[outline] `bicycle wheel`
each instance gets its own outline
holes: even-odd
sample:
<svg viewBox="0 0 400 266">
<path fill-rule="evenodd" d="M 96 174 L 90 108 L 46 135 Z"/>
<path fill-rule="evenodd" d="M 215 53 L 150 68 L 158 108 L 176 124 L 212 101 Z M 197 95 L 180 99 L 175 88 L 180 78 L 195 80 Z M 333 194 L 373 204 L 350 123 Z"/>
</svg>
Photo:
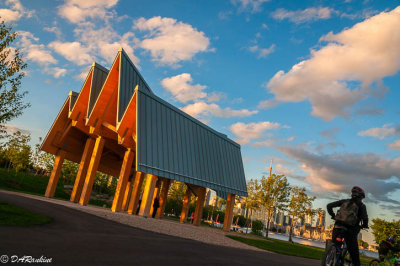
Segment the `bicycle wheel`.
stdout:
<svg viewBox="0 0 400 266">
<path fill-rule="evenodd" d="M 329 248 L 327 248 L 323 258 L 322 261 L 321 265 L 324 266 L 335 266 L 336 264 L 336 259 L 337 261 L 336 255 L 337 257 L 336 250 L 336 246 L 333 244 L 332 244 L 327 247 Z"/>
<path fill-rule="evenodd" d="M 378 259 L 374 259 L 370 261 L 369 266 L 379 266 L 380 265 L 380 261 Z"/>
</svg>

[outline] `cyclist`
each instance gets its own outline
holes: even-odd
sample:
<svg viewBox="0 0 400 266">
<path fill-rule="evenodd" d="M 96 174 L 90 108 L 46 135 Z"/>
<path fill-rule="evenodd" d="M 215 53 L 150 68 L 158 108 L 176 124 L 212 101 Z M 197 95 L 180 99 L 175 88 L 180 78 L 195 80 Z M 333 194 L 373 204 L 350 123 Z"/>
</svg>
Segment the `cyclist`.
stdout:
<svg viewBox="0 0 400 266">
<path fill-rule="evenodd" d="M 327 204 L 327 210 L 331 218 L 335 220 L 335 225 L 332 234 L 332 242 L 339 245 L 339 241 L 344 238 L 353 264 L 356 266 L 360 265 L 359 251 L 357 237 L 361 228 L 368 228 L 368 217 L 366 207 L 362 202 L 365 197 L 365 193 L 363 189 L 357 186 L 354 186 L 351 191 L 351 198 L 337 201 Z M 336 207 L 341 207 L 336 215 L 332 209 Z M 344 226 L 347 230 L 342 229 Z"/>
<path fill-rule="evenodd" d="M 385 265 L 392 265 L 390 261 L 390 260 L 392 256 L 390 256 L 389 251 L 395 252 L 399 252 L 400 250 L 400 248 L 394 247 L 395 242 L 395 238 L 391 235 L 389 234 L 387 238 L 380 243 L 379 246 L 378 253 L 379 251 L 379 257 L 380 261 L 385 262 Z"/>
</svg>

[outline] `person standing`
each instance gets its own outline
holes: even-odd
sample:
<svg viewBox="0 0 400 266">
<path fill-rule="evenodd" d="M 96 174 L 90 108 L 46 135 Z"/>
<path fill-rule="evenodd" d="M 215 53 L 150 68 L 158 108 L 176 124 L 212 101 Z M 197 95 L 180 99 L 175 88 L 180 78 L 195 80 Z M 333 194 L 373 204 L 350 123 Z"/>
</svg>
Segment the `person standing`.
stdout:
<svg viewBox="0 0 400 266">
<path fill-rule="evenodd" d="M 157 211 L 160 205 L 159 203 L 159 199 L 158 196 L 154 199 L 153 208 L 152 218 L 155 218 Z"/>
</svg>

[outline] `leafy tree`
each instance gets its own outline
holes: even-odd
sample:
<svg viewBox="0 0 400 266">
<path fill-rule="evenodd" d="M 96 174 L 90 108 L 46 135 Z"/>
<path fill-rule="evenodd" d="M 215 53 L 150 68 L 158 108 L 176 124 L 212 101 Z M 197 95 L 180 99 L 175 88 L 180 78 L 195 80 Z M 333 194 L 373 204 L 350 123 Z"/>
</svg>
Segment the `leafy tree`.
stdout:
<svg viewBox="0 0 400 266">
<path fill-rule="evenodd" d="M 272 219 L 273 214 L 277 211 L 281 210 L 282 211 L 286 210 L 288 204 L 290 192 L 290 187 L 288 181 L 284 175 L 277 175 L 273 174 L 266 178 L 263 176 L 260 182 L 261 188 L 259 192 L 257 193 L 260 199 L 261 203 L 265 208 L 267 214 L 266 237 L 268 237 L 269 226 Z"/>
<path fill-rule="evenodd" d="M 260 203 L 259 195 L 258 195 L 261 188 L 259 181 L 251 179 L 247 182 L 247 186 L 248 196 L 245 200 L 246 216 L 246 221 L 248 221 L 249 215 L 249 211 L 251 211 L 251 216 L 254 209 L 255 210 L 256 210 L 260 208 Z"/>
<path fill-rule="evenodd" d="M 372 220 L 372 226 L 371 224 L 372 233 L 374 237 L 376 243 L 379 244 L 383 239 L 384 241 L 389 234 L 390 234 L 394 236 L 395 237 L 397 246 L 400 246 L 400 219 L 396 221 L 397 220 L 394 220 L 390 222 L 379 218 L 376 218 Z"/>
<path fill-rule="evenodd" d="M 4 124 L 12 119 L 17 117 L 22 114 L 23 110 L 29 106 L 29 103 L 24 103 L 23 98 L 27 92 L 23 92 L 20 90 L 21 80 L 24 75 L 23 69 L 25 69 L 26 65 L 19 50 L 11 47 L 12 44 L 17 36 L 17 33 L 12 31 L 12 27 L 8 25 L 3 21 L 0 21 L 0 125 L 3 137 L 5 132 Z"/>
<path fill-rule="evenodd" d="M 22 134 L 19 130 L 13 134 L 13 135 L 9 137 L 9 140 L 6 145 L 7 147 L 6 154 L 10 161 L 16 173 L 21 170 L 25 170 L 29 168 L 30 162 L 31 152 L 31 148 L 29 144 L 30 138 L 30 134 Z"/>
<path fill-rule="evenodd" d="M 290 199 L 288 207 L 288 214 L 291 216 L 292 220 L 290 225 L 289 238 L 289 242 L 293 242 L 292 238 L 293 230 L 296 221 L 300 220 L 298 219 L 304 220 L 305 216 L 307 212 L 307 208 L 311 208 L 312 207 L 312 203 L 315 199 L 315 197 L 310 197 L 306 194 L 306 190 L 303 186 L 303 188 L 297 187 L 299 186 L 294 186 L 291 190 L 290 195 Z"/>
</svg>

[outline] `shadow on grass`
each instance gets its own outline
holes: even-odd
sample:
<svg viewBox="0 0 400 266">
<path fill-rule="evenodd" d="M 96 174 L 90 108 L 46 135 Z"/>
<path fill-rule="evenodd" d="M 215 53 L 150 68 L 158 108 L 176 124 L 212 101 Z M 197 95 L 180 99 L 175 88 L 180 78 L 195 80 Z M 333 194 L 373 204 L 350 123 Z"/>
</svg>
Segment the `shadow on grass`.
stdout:
<svg viewBox="0 0 400 266">
<path fill-rule="evenodd" d="M 48 223 L 51 221 L 51 218 L 38 214 L 3 201 L 0 201 L 0 226 L 21 226 L 40 225 Z"/>
</svg>

